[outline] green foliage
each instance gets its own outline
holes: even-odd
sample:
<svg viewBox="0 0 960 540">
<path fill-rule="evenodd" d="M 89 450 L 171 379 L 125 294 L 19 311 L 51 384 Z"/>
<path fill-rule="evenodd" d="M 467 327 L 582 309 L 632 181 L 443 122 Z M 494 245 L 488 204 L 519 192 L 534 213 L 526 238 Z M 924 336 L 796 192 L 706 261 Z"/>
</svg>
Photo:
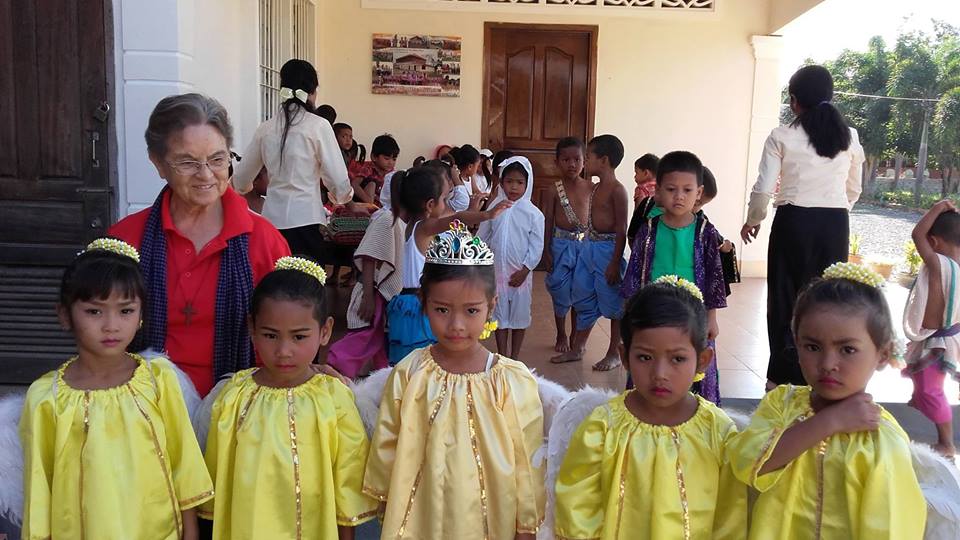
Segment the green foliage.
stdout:
<svg viewBox="0 0 960 540">
<path fill-rule="evenodd" d="M 918 157 L 925 106 L 932 112 L 929 139 L 928 169 L 939 168 L 949 172 L 960 167 L 960 29 L 942 21 L 933 21 L 933 32 L 912 31 L 900 34 L 891 50 L 878 35 L 871 39 L 866 51 L 845 50 L 834 59 L 823 64 L 833 73 L 836 92 L 896 97 L 938 99 L 938 102 L 899 101 L 835 94 L 834 102 L 851 125 L 856 128 L 870 164 L 878 158 L 902 156 L 909 162 Z M 944 186 L 944 193 L 955 192 L 960 184 L 960 171 Z M 788 123 L 793 117 L 788 105 L 781 108 L 781 123 Z M 784 88 L 783 103 L 789 105 L 789 96 Z M 892 192 L 888 197 L 896 201 L 901 195 Z M 805 65 L 813 62 L 807 58 Z"/>
<path fill-rule="evenodd" d="M 904 246 L 904 260 L 908 267 L 908 273 L 911 275 L 917 275 L 919 271 L 919 268 L 922 263 L 922 258 L 919 254 L 913 241 L 908 241 Z"/>
<path fill-rule="evenodd" d="M 886 205 L 896 205 L 910 207 L 914 207 L 914 195 L 913 191 L 907 190 L 889 190 L 878 193 L 876 198 L 879 203 Z M 939 194 L 927 193 L 929 194 L 921 194 L 920 209 L 929 209 L 934 204 L 944 198 Z M 960 195 L 952 194 L 945 197 L 960 205 Z"/>
<path fill-rule="evenodd" d="M 899 36 L 891 57 L 891 72 L 887 87 L 887 95 L 898 97 L 919 98 L 935 98 L 938 94 L 938 67 L 935 61 L 933 48 L 930 37 L 918 32 L 912 32 Z M 914 157 L 920 145 L 920 138 L 924 114 L 923 103 L 912 101 L 894 101 L 891 107 L 891 116 L 887 126 L 887 141 L 891 150 L 904 155 Z"/>
<path fill-rule="evenodd" d="M 861 247 L 861 236 L 858 234 L 851 234 L 849 240 L 849 255 L 859 255 Z"/>
</svg>

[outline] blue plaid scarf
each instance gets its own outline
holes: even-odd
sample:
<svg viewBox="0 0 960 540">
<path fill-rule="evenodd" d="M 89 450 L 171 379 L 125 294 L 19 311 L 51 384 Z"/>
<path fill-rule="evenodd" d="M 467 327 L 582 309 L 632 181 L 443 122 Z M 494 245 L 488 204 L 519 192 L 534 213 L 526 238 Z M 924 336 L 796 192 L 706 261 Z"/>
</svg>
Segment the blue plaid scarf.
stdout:
<svg viewBox="0 0 960 540">
<path fill-rule="evenodd" d="M 243 234 L 227 240 L 227 247 L 222 254 L 216 290 L 213 363 L 215 380 L 226 374 L 254 366 L 254 355 L 246 323 L 253 286 L 253 277 L 248 255 L 249 234 Z M 167 326 L 167 244 L 162 225 L 161 208 L 164 195 L 169 188 L 165 187 L 154 202 L 146 223 L 140 251 L 140 266 L 148 291 L 148 311 L 146 315 L 145 334 L 146 346 L 160 351 L 165 350 Z"/>
</svg>

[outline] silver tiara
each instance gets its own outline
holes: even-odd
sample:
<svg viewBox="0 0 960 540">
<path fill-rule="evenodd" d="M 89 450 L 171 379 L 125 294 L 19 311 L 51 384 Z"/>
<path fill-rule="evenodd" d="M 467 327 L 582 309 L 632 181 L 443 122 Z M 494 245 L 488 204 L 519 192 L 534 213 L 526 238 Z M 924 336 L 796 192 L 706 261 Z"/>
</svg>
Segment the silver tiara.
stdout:
<svg viewBox="0 0 960 540">
<path fill-rule="evenodd" d="M 470 233 L 462 222 L 456 220 L 450 224 L 450 230 L 442 232 L 434 237 L 425 254 L 426 263 L 443 265 L 482 266 L 494 265 L 494 254 L 484 242 Z"/>
</svg>

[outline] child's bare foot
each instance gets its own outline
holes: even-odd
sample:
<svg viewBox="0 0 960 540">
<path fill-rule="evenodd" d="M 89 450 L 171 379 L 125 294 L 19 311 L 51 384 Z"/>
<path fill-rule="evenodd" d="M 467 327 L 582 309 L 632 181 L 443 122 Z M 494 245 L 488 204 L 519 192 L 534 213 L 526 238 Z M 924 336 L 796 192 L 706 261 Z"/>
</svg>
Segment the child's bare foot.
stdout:
<svg viewBox="0 0 960 540">
<path fill-rule="evenodd" d="M 955 455 L 956 451 L 955 446 L 949 443 L 938 443 L 933 445 L 933 449 L 938 453 L 944 457 L 949 459 L 953 459 Z"/>
<path fill-rule="evenodd" d="M 581 361 L 583 360 L 584 352 L 583 350 L 572 350 L 572 349 L 560 354 L 555 356 L 550 359 L 550 363 L 558 364 Z"/>
<path fill-rule="evenodd" d="M 562 334 L 558 334 L 557 336 L 554 350 L 559 353 L 562 353 L 570 351 L 570 345 L 568 336 Z"/>
<path fill-rule="evenodd" d="M 621 365 L 621 360 L 618 353 L 608 353 L 604 358 L 599 361 L 593 366 L 593 370 L 602 372 L 609 371 L 618 367 Z"/>
</svg>

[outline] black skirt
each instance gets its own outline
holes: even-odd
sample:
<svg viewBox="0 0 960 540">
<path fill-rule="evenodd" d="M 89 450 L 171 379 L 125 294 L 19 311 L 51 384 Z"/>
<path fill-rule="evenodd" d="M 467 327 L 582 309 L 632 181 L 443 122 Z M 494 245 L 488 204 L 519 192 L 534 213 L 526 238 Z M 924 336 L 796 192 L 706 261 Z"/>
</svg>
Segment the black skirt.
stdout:
<svg viewBox="0 0 960 540">
<path fill-rule="evenodd" d="M 847 261 L 849 245 L 849 214 L 845 208 L 808 208 L 789 205 L 778 207 L 772 226 L 768 250 L 767 297 L 767 324 L 770 355 L 767 373 L 768 380 L 778 384 L 806 385 L 800 366 L 791 328 L 792 313 L 797 296 L 804 286 L 817 277 L 831 264 Z"/>
</svg>

